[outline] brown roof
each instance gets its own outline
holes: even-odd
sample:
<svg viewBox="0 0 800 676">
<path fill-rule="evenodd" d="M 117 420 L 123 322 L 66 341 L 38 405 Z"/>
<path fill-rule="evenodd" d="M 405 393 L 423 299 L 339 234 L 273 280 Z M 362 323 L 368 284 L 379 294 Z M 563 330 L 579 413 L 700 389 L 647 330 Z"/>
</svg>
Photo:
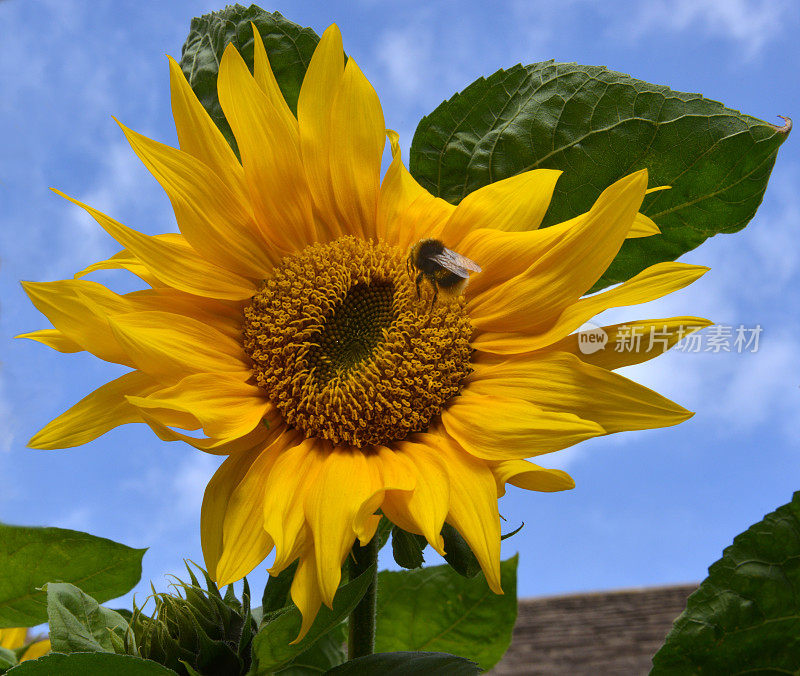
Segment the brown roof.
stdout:
<svg viewBox="0 0 800 676">
<path fill-rule="evenodd" d="M 491 674 L 504 675 L 636 676 L 649 673 L 652 666 L 651 658 L 661 645 L 675 618 L 684 610 L 687 598 L 697 587 L 696 583 L 680 585 L 527 599 L 521 599 L 511 647 Z"/>
</svg>

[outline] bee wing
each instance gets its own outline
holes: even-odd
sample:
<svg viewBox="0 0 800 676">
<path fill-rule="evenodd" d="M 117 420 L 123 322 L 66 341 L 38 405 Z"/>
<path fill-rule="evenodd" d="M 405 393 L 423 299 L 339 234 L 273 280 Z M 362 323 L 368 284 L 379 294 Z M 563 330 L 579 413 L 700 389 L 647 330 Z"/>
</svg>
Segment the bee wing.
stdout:
<svg viewBox="0 0 800 676">
<path fill-rule="evenodd" d="M 448 248 L 444 248 L 441 253 L 431 256 L 430 259 L 456 275 L 465 279 L 469 277 L 469 271 L 481 272 L 481 268 L 472 260 Z"/>
</svg>

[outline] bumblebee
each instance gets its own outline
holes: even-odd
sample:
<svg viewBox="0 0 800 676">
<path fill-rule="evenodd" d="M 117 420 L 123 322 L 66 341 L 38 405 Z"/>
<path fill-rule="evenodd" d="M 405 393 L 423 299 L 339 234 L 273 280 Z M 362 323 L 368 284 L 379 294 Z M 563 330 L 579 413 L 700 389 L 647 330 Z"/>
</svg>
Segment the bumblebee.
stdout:
<svg viewBox="0 0 800 676">
<path fill-rule="evenodd" d="M 480 272 L 481 268 L 473 261 L 444 246 L 443 242 L 430 238 L 420 240 L 410 248 L 407 260 L 407 269 L 410 275 L 416 272 L 415 284 L 418 298 L 420 297 L 420 285 L 423 279 L 427 280 L 434 289 L 434 295 L 431 307 L 436 303 L 440 289 L 457 293 L 461 293 L 467 284 L 470 272 Z"/>
</svg>

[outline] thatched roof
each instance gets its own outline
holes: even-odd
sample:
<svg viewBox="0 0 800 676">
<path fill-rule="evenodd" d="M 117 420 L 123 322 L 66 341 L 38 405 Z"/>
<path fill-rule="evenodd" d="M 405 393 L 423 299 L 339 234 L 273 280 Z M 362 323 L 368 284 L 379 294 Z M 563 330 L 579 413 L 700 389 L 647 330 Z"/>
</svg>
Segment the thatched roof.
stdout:
<svg viewBox="0 0 800 676">
<path fill-rule="evenodd" d="M 697 588 L 696 584 L 681 585 L 526 599 L 521 599 L 511 647 L 492 673 L 499 675 L 635 676 L 649 673 L 652 657 L 661 645 L 675 618 L 684 610 L 687 597 Z"/>
</svg>

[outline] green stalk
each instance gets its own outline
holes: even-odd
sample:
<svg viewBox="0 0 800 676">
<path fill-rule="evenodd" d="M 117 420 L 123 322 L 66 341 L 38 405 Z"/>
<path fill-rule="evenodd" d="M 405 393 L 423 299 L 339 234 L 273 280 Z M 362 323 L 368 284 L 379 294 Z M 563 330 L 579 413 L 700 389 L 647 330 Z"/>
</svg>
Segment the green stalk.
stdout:
<svg viewBox="0 0 800 676">
<path fill-rule="evenodd" d="M 372 579 L 365 594 L 351 613 L 349 619 L 348 658 L 350 660 L 360 657 L 373 654 L 374 650 L 376 619 L 377 581 L 378 538 L 374 537 L 364 548 L 356 542 L 353 547 L 349 559 L 350 580 L 354 579 L 372 567 Z"/>
</svg>

